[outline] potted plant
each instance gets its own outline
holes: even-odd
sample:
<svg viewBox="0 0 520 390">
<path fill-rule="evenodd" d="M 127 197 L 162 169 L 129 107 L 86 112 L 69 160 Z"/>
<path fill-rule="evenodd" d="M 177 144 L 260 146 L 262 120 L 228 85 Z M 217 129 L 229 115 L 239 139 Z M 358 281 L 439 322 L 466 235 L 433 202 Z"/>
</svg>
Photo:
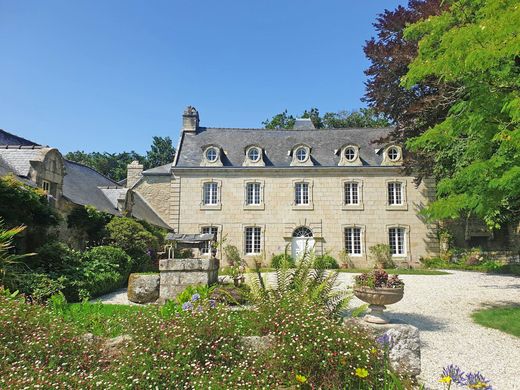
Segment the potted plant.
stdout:
<svg viewBox="0 0 520 390">
<path fill-rule="evenodd" d="M 354 295 L 361 300 L 370 304 L 371 312 L 364 317 L 365 321 L 378 324 L 385 324 L 389 322 L 382 313 L 387 305 L 395 303 L 402 299 L 404 292 L 404 282 L 396 275 L 389 276 L 383 269 L 376 269 L 370 272 L 364 273 L 355 277 Z"/>
</svg>

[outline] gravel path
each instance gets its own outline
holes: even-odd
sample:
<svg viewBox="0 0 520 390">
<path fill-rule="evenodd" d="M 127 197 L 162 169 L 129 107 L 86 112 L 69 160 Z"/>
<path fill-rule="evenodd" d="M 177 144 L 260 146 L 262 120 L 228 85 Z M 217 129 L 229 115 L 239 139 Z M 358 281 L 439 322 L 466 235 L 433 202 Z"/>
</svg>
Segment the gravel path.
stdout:
<svg viewBox="0 0 520 390">
<path fill-rule="evenodd" d="M 497 330 L 486 328 L 474 323 L 470 316 L 473 311 L 483 308 L 520 303 L 520 278 L 511 276 L 493 275 L 475 272 L 448 271 L 450 275 L 406 275 L 400 276 L 405 282 L 405 294 L 403 300 L 387 308 L 387 315 L 394 322 L 408 323 L 415 326 L 420 330 L 422 371 L 420 379 L 425 382 L 428 389 L 443 389 L 438 381 L 443 365 L 456 364 L 466 371 L 481 371 L 486 378 L 491 379 L 494 389 L 503 390 L 520 390 L 520 339 Z M 106 303 L 131 304 L 126 297 L 126 288 L 96 299 Z M 352 285 L 354 274 L 340 273 L 340 282 L 348 286 Z M 364 303 L 354 297 L 351 302 L 351 306 L 356 307 Z"/>
<path fill-rule="evenodd" d="M 429 389 L 443 389 L 438 380 L 442 367 L 452 363 L 461 367 L 465 372 L 480 370 L 485 377 L 492 380 L 493 389 L 506 390 L 520 390 L 520 338 L 496 330 L 483 327 L 474 323 L 470 316 L 473 311 L 483 308 L 513 304 L 520 305 L 520 278 L 509 276 L 495 275 L 473 272 L 449 271 L 450 275 L 425 276 L 421 275 L 402 275 L 405 282 L 405 294 L 403 300 L 393 305 L 388 306 L 388 316 L 395 322 L 407 323 L 415 326 L 420 330 L 421 344 L 421 361 L 422 371 L 420 379 L 424 381 Z M 354 274 L 341 273 L 340 281 L 351 286 Z M 355 297 L 350 304 L 356 307 L 364 303 Z"/>
</svg>

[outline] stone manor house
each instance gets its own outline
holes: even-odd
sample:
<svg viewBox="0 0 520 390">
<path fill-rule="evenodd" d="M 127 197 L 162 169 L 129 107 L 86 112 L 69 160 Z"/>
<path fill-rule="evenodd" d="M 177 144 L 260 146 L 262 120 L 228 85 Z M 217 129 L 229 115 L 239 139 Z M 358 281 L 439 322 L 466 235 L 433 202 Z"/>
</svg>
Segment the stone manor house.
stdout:
<svg viewBox="0 0 520 390">
<path fill-rule="evenodd" d="M 439 252 L 436 225 L 426 223 L 417 213 L 434 195 L 433 182 L 426 180 L 416 188 L 411 177 L 402 175 L 401 170 L 403 151 L 400 145 L 376 143 L 392 129 L 384 128 L 315 129 L 309 119 L 297 120 L 293 130 L 246 129 L 201 127 L 196 108 L 188 107 L 183 114 L 183 125 L 177 154 L 174 163 L 143 171 L 142 166 L 135 162 L 128 166 L 127 189 L 141 196 L 174 231 L 180 233 L 212 233 L 226 244 L 236 245 L 248 263 L 260 259 L 267 265 L 273 254 L 283 253 L 286 249 L 296 258 L 306 247 L 313 247 L 317 254 L 329 253 L 337 259 L 344 250 L 355 265 L 365 267 L 371 264 L 369 247 L 381 243 L 389 244 L 396 263 L 417 265 L 420 257 L 433 256 Z"/>
</svg>

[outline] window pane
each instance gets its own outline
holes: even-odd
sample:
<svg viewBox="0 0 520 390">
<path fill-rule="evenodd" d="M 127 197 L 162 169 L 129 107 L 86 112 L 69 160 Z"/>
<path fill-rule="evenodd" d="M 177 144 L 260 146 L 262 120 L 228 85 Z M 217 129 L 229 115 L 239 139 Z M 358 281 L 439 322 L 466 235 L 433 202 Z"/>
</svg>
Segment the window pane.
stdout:
<svg viewBox="0 0 520 390">
<path fill-rule="evenodd" d="M 348 254 L 353 255 L 361 255 L 361 228 L 345 228 L 345 249 Z"/>
<path fill-rule="evenodd" d="M 389 244 L 391 251 L 392 255 L 405 255 L 405 228 L 389 228 Z"/>
<path fill-rule="evenodd" d="M 245 250 L 246 254 L 256 254 L 260 253 L 261 249 L 261 227 L 249 227 L 245 229 Z"/>
<path fill-rule="evenodd" d="M 296 183 L 295 188 L 295 204 L 298 205 L 305 205 L 309 204 L 309 188 L 308 183 Z"/>
<path fill-rule="evenodd" d="M 391 205 L 398 205 L 402 204 L 402 184 L 397 182 L 390 182 L 392 183 L 388 183 L 388 204 Z"/>
<path fill-rule="evenodd" d="M 249 205 L 257 205 L 261 204 L 261 188 L 260 183 L 248 183 L 246 189 L 246 204 Z"/>
<path fill-rule="evenodd" d="M 346 183 L 345 184 L 345 204 L 350 204 L 355 205 L 359 204 L 359 198 L 358 183 L 352 182 L 348 182 Z"/>
<path fill-rule="evenodd" d="M 203 203 L 206 205 L 214 205 L 218 204 L 218 183 L 214 182 L 209 182 L 211 183 L 204 183 L 203 190 Z"/>
</svg>

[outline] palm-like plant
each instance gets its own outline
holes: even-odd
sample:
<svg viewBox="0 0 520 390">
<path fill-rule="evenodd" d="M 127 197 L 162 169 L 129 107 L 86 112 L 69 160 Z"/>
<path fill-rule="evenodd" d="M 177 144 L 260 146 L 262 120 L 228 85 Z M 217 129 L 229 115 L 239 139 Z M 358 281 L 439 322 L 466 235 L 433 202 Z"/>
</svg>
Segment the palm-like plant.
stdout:
<svg viewBox="0 0 520 390">
<path fill-rule="evenodd" d="M 13 253 L 14 246 L 13 241 L 15 236 L 25 230 L 26 226 L 20 226 L 9 229 L 4 228 L 4 222 L 0 217 L 0 288 L 2 288 L 7 279 L 14 277 L 15 272 L 14 270 L 17 265 L 21 263 L 23 258 L 34 255 L 34 253 L 21 254 L 21 255 Z"/>
<path fill-rule="evenodd" d="M 301 259 L 297 264 L 295 269 L 289 269 L 290 265 L 288 261 L 282 259 L 275 273 L 276 277 L 274 283 L 268 285 L 262 276 L 259 267 L 256 268 L 256 278 L 252 278 L 250 285 L 253 300 L 260 301 L 276 301 L 289 294 L 293 297 L 300 299 L 307 299 L 321 305 L 333 316 L 337 315 L 348 306 L 351 295 L 347 289 L 340 289 L 337 285 L 338 272 L 317 268 L 315 266 L 315 257 L 314 252 L 306 248 Z"/>
</svg>

